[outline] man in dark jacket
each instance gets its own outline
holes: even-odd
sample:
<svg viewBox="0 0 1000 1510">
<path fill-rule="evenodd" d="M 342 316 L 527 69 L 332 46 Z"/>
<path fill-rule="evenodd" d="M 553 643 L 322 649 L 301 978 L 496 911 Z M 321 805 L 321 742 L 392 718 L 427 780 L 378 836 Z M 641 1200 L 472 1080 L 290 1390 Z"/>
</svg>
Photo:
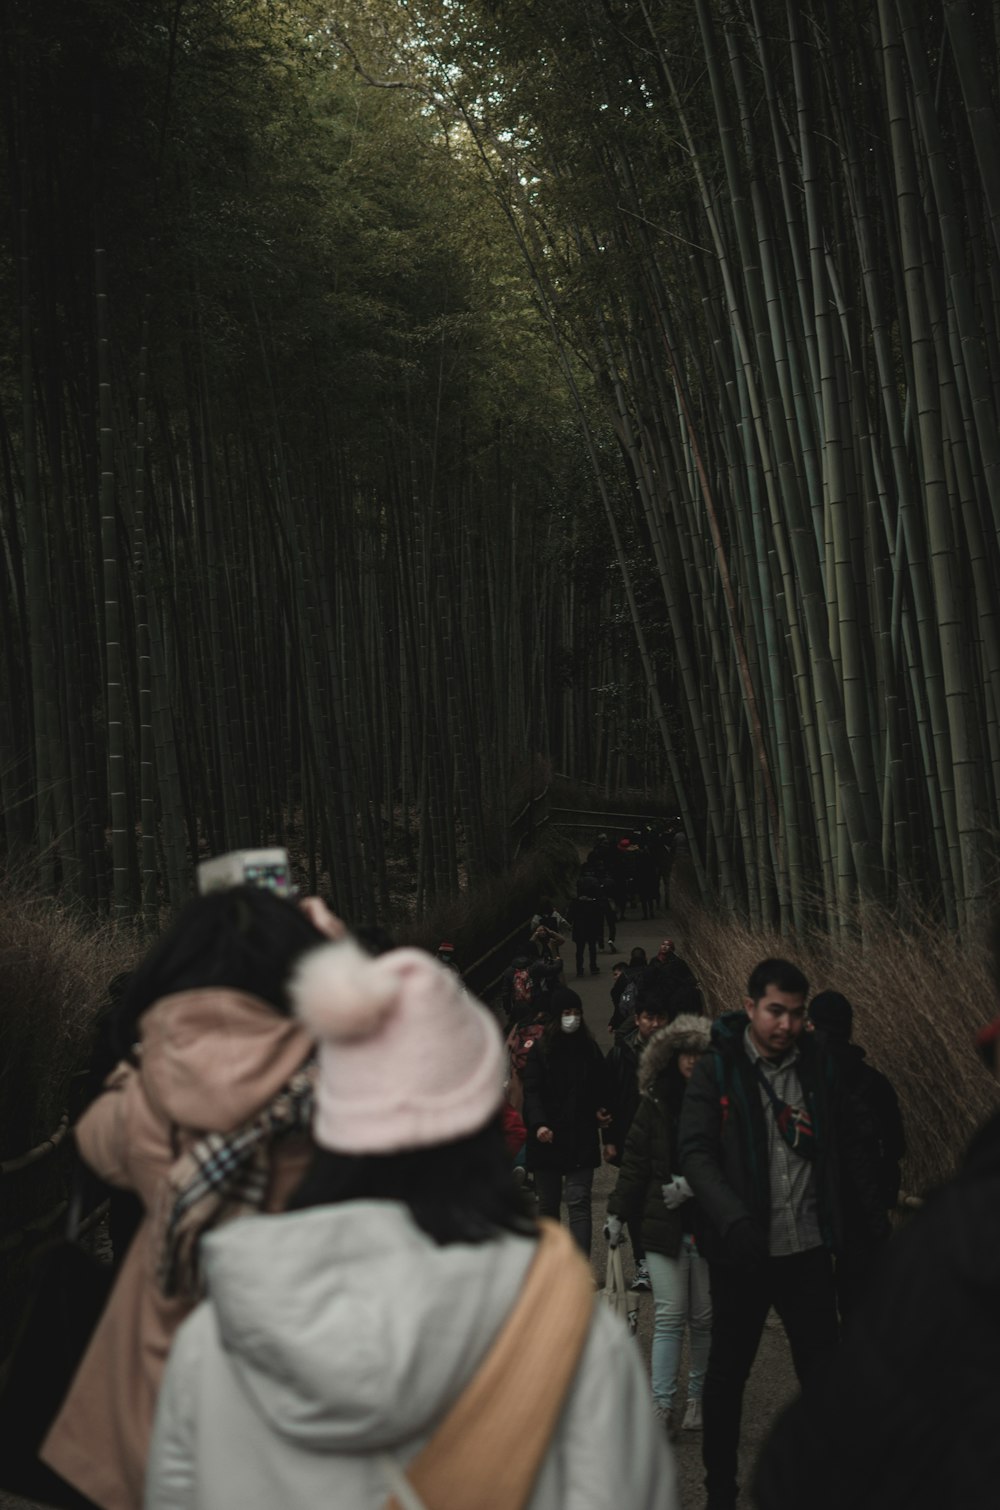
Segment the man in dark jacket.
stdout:
<svg viewBox="0 0 1000 1510">
<path fill-rule="evenodd" d="M 579 979 L 584 973 L 584 954 L 586 949 L 589 954 L 590 972 L 593 976 L 599 973 L 596 957 L 597 947 L 603 936 L 603 930 L 605 910 L 598 881 L 594 877 L 584 873 L 579 878 L 576 898 L 571 906 L 572 930 L 576 959 L 576 974 Z"/>
<path fill-rule="evenodd" d="M 657 989 L 667 1006 L 669 1021 L 673 1021 L 680 1015 L 704 1015 L 704 1001 L 693 970 L 677 953 L 672 939 L 664 938 L 649 965 L 649 977 L 650 989 Z"/>
<path fill-rule="evenodd" d="M 755 1475 L 754 1496 L 760 1510 L 787 1510 L 791 1505 L 826 1510 L 963 1510 L 996 1505 L 1000 1496 L 1000 1230 L 1000 1114 L 976 1136 L 957 1177 L 935 1194 L 889 1245 L 873 1283 L 862 1300 L 831 1368 L 817 1376 L 778 1422 L 763 1449 Z M 979 1036 L 981 1051 L 1000 1079 L 1000 1021 Z"/>
<path fill-rule="evenodd" d="M 697 1241 L 710 1266 L 713 1313 L 712 1341 L 704 1395 L 704 1457 L 709 1510 L 732 1510 L 738 1496 L 737 1465 L 743 1390 L 758 1347 L 768 1310 L 773 1304 L 784 1325 L 800 1382 L 837 1347 L 838 1327 L 831 1252 L 840 1241 L 842 1154 L 863 1185 L 863 1144 L 855 1142 L 854 1109 L 845 1117 L 833 1062 L 814 1035 L 803 1035 L 808 982 L 800 969 L 785 960 L 765 960 L 751 973 L 743 1012 L 726 1014 L 713 1024 L 712 1049 L 695 1068 L 684 1099 L 679 1134 L 681 1170 L 699 1202 L 705 1226 Z M 873 1174 L 867 1170 L 866 1211 L 878 1206 Z M 883 1211 L 880 1231 L 889 1228 Z"/>
<path fill-rule="evenodd" d="M 883 1208 L 889 1213 L 896 1207 L 901 1183 L 901 1161 L 907 1149 L 898 1098 L 888 1078 L 866 1062 L 864 1049 L 850 1041 L 853 1027 L 853 1006 L 845 996 L 833 990 L 817 994 L 808 1005 L 808 1020 L 825 1041 L 846 1091 L 864 1105 L 873 1137 L 870 1156 Z M 857 1193 L 848 1188 L 844 1202 L 844 1242 L 835 1259 L 835 1280 L 840 1318 L 845 1322 L 856 1306 L 883 1245 L 870 1241 L 864 1209 L 860 1208 Z"/>
<path fill-rule="evenodd" d="M 639 993 L 639 983 L 648 967 L 646 952 L 640 945 L 632 949 L 629 961 L 620 970 L 618 962 L 612 966 L 613 972 L 617 972 L 615 983 L 611 989 L 613 1010 L 608 1022 L 609 1031 L 616 1032 L 633 1021 Z"/>
</svg>

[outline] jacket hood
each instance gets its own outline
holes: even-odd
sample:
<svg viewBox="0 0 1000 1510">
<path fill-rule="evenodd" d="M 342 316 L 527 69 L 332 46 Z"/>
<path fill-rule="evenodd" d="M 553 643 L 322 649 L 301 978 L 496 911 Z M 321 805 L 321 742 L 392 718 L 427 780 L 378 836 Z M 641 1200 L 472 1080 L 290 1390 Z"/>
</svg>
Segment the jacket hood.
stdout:
<svg viewBox="0 0 1000 1510">
<path fill-rule="evenodd" d="M 638 1028 L 633 1022 L 631 1026 L 627 1025 L 615 1031 L 613 1042 L 631 1051 L 637 1055 L 641 1052 L 643 1047 Z"/>
<path fill-rule="evenodd" d="M 681 1014 L 669 1024 L 652 1035 L 640 1059 L 639 1074 L 639 1091 L 644 1094 L 651 1090 L 655 1082 L 681 1052 L 703 1053 L 709 1048 L 712 1026 L 707 1019 L 690 1014 Z"/>
<path fill-rule="evenodd" d="M 227 1224 L 203 1241 L 207 1285 L 224 1349 L 241 1387 L 277 1432 L 316 1452 L 388 1450 L 423 1433 L 464 1388 L 508 1314 L 535 1251 L 534 1240 L 507 1235 L 485 1243 L 438 1246 L 415 1225 L 406 1208 L 394 1202 L 358 1201 L 275 1216 L 256 1216 Z"/>
<path fill-rule="evenodd" d="M 741 1047 L 749 1019 L 745 1010 L 736 1010 L 720 1015 L 711 1024 L 711 1046 L 725 1054 L 731 1054 Z"/>
<path fill-rule="evenodd" d="M 223 987 L 180 992 L 159 1000 L 141 1017 L 141 1079 L 149 1104 L 169 1121 L 191 1129 L 226 1132 L 240 1125 L 271 1100 L 312 1052 L 313 1044 L 306 1030 L 294 1020 L 281 1015 L 261 999 Z"/>
</svg>

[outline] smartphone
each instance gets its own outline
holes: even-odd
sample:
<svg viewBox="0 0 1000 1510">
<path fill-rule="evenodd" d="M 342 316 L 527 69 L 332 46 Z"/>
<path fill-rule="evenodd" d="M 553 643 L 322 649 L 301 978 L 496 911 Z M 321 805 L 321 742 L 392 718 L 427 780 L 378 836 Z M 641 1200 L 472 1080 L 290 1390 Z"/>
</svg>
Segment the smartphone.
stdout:
<svg viewBox="0 0 1000 1510">
<path fill-rule="evenodd" d="M 202 894 L 242 885 L 249 885 L 268 890 L 285 899 L 296 896 L 297 889 L 293 884 L 287 851 L 283 848 L 270 847 L 233 851 L 199 863 L 197 867 L 198 891 Z"/>
</svg>

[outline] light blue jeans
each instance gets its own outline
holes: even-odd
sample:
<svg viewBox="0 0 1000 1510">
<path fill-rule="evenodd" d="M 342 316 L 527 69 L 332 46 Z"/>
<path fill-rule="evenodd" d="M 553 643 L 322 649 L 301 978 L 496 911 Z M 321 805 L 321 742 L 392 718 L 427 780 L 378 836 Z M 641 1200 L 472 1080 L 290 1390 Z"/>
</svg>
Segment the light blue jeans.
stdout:
<svg viewBox="0 0 1000 1510">
<path fill-rule="evenodd" d="M 687 1399 L 701 1400 L 709 1350 L 712 1314 L 708 1264 L 698 1253 L 691 1236 L 685 1234 L 677 1258 L 672 1258 L 647 1250 L 646 1259 L 653 1292 L 655 1315 L 651 1363 L 652 1391 L 656 1405 L 666 1409 L 673 1409 L 684 1325 L 690 1326 L 690 1355 Z"/>
</svg>

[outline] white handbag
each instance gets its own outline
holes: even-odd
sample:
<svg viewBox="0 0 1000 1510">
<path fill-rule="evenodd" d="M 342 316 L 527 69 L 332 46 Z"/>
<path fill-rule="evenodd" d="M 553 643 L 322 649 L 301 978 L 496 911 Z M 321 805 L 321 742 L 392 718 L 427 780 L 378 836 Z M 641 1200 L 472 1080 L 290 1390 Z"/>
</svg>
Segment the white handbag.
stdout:
<svg viewBox="0 0 1000 1510">
<path fill-rule="evenodd" d="M 613 1247 L 609 1246 L 605 1284 L 604 1289 L 598 1292 L 597 1301 L 605 1304 L 626 1323 L 631 1334 L 635 1334 L 638 1325 L 639 1295 L 627 1289 L 620 1246 Z"/>
</svg>

